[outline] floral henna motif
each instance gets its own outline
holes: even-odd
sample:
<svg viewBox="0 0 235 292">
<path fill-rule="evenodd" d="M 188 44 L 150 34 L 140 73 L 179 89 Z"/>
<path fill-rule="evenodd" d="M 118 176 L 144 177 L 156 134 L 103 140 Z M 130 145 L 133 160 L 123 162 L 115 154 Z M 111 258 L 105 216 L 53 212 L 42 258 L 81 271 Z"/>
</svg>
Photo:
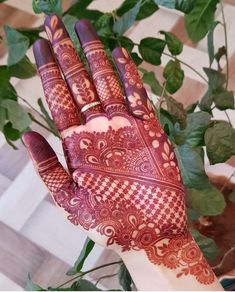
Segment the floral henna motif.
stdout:
<svg viewBox="0 0 235 292">
<path fill-rule="evenodd" d="M 99 100 L 96 91 L 92 82 L 80 59 L 64 26 L 60 19 L 56 16 L 52 16 L 45 27 L 49 38 L 52 44 L 55 55 L 59 63 L 67 82 L 74 97 L 76 101 L 80 108 L 89 103 Z M 88 117 L 98 112 L 101 112 L 102 110 L 100 106 L 93 108 L 86 112 L 86 116 Z"/>
<path fill-rule="evenodd" d="M 169 141 L 163 133 L 156 119 L 154 125 L 138 124 L 137 129 L 128 126 L 114 130 L 110 127 L 107 132 L 88 132 L 74 133 L 65 139 L 65 144 L 70 146 L 67 151 L 71 161 L 75 162 L 72 167 L 74 170 L 73 177 L 78 186 L 62 191 L 54 192 L 54 200 L 69 213 L 68 218 L 74 225 L 80 225 L 87 230 L 93 230 L 106 237 L 105 243 L 109 246 L 116 244 L 121 246 L 123 252 L 133 250 L 144 250 L 152 264 L 162 265 L 168 268 L 177 270 L 177 276 L 190 275 L 195 277 L 201 284 L 210 284 L 215 280 L 213 273 L 203 257 L 188 231 L 185 212 L 184 191 L 174 153 Z M 145 147 L 141 136 L 145 136 L 144 140 L 159 139 L 157 154 Z M 156 160 L 150 160 L 153 153 Z"/>
<path fill-rule="evenodd" d="M 123 252 L 133 250 L 144 250 L 152 263 L 158 265 L 162 265 L 168 268 L 177 270 L 177 277 L 188 275 L 194 276 L 201 284 L 211 284 L 214 280 L 214 275 L 192 238 L 189 234 L 187 230 L 183 198 L 184 194 L 178 190 L 174 190 L 170 188 L 154 186 L 146 183 L 133 181 L 130 179 L 122 179 L 112 176 L 109 177 L 105 174 L 83 172 L 75 175 L 79 188 L 74 184 L 69 183 L 66 177 L 63 179 L 64 183 L 62 188 L 53 184 L 61 174 L 59 170 L 55 171 L 49 177 L 45 174 L 50 189 L 57 204 L 69 213 L 68 218 L 74 225 L 80 225 L 86 230 L 94 230 L 107 238 L 106 243 L 108 247 L 114 244 L 121 246 Z"/>
</svg>

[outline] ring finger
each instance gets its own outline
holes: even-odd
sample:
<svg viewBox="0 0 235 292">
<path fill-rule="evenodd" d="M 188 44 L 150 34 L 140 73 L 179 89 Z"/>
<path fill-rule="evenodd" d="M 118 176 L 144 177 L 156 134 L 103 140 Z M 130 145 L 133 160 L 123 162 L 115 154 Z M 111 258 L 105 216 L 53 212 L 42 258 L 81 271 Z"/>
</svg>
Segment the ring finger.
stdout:
<svg viewBox="0 0 235 292">
<path fill-rule="evenodd" d="M 71 93 L 86 121 L 97 115 L 104 114 L 104 111 L 100 103 L 98 95 L 91 79 L 83 65 L 78 55 L 75 50 L 74 46 L 63 23 L 58 16 L 54 15 L 55 16 L 48 16 L 45 21 L 45 29 L 52 46 L 55 56 L 66 80 Z"/>
</svg>

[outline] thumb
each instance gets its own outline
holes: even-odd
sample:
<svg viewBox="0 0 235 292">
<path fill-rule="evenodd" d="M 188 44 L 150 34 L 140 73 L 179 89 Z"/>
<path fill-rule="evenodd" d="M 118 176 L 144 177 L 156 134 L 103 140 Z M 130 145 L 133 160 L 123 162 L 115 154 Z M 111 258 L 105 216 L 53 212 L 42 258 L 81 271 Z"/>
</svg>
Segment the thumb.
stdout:
<svg viewBox="0 0 235 292">
<path fill-rule="evenodd" d="M 31 131 L 27 132 L 23 135 L 23 141 L 29 152 L 29 154 L 34 165 L 35 169 L 43 181 L 46 186 L 52 194 L 56 192 L 64 185 L 72 181 L 71 178 L 65 170 L 59 161 L 55 153 L 43 136 L 36 132 Z"/>
</svg>

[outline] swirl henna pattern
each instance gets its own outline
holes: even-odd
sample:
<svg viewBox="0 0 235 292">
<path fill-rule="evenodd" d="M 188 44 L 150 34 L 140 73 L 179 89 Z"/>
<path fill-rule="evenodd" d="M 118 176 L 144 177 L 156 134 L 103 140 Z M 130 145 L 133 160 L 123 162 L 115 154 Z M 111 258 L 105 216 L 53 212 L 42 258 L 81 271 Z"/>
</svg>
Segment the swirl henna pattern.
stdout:
<svg viewBox="0 0 235 292">
<path fill-rule="evenodd" d="M 185 208 L 185 193 L 175 155 L 171 143 L 155 118 L 152 108 L 136 68 L 128 53 L 120 47 L 113 52 L 113 57 L 126 92 L 127 100 L 123 99 L 119 85 L 96 34 L 93 34 L 91 24 L 81 20 L 76 27 L 81 42 L 91 68 L 94 85 L 82 66 L 80 60 L 76 55 L 64 28 L 56 16 L 46 19 L 46 29 L 54 51 L 67 81 L 68 86 L 79 107 L 84 103 L 90 103 L 94 98 L 101 101 L 102 109 L 84 125 L 76 126 L 78 112 L 71 106 L 73 98 L 68 96 L 69 89 L 63 84 L 63 90 L 58 88 L 60 82 L 52 83 L 53 76 L 43 69 L 49 68 L 47 56 L 43 61 L 38 57 L 41 47 L 49 46 L 43 41 L 36 45 L 34 52 L 49 106 L 57 127 L 62 130 L 63 148 L 71 176 L 63 169 L 49 145 L 39 134 L 33 132 L 24 135 L 24 139 L 36 166 L 38 172 L 50 191 L 56 203 L 67 212 L 68 219 L 75 225 L 81 226 L 96 241 L 121 253 L 144 250 L 151 263 L 177 271 L 177 277 L 191 275 L 201 284 L 207 285 L 215 282 L 215 276 L 191 236 L 188 229 Z M 64 122 L 64 117 L 53 113 L 64 112 L 66 105 L 71 112 L 67 119 L 75 122 Z M 54 70 L 59 70 L 53 62 Z M 128 103 L 129 113 L 124 103 Z M 53 43 L 56 38 L 61 40 Z"/>
</svg>

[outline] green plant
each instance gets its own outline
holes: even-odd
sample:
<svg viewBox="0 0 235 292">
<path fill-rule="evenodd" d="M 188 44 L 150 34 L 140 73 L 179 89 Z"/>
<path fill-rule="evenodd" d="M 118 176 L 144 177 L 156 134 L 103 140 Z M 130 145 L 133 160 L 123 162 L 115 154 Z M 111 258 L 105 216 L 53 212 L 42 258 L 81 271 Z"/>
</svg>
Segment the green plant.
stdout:
<svg viewBox="0 0 235 292">
<path fill-rule="evenodd" d="M 78 0 L 63 14 L 60 0 L 33 0 L 34 13 L 57 14 L 61 16 L 78 51 L 81 52 L 77 39 L 73 31 L 74 22 L 80 18 L 87 18 L 93 22 L 109 56 L 112 49 L 117 46 L 123 46 L 130 52 L 142 76 L 142 81 L 151 88 L 152 93 L 159 97 L 157 104 L 153 104 L 157 116 L 163 127 L 173 144 L 179 163 L 185 186 L 187 190 L 191 207 L 188 210 L 189 221 L 193 222 L 201 216 L 214 216 L 223 213 L 225 206 L 225 201 L 221 190 L 216 189 L 210 182 L 205 170 L 204 161 L 205 150 L 211 164 L 224 162 L 235 153 L 235 133 L 226 110 L 234 108 L 234 93 L 228 89 L 229 68 L 227 31 L 222 0 L 125 0 L 119 8 L 109 13 L 105 13 L 87 8 L 93 0 Z M 35 110 L 25 98 L 19 96 L 11 83 L 11 78 L 16 77 L 22 79 L 33 77 L 36 73 L 35 67 L 26 56 L 27 51 L 34 41 L 39 37 L 42 27 L 31 29 L 15 29 L 5 26 L 5 32 L 8 48 L 8 64 L 0 67 L 0 77 L 2 81 L 0 85 L 0 128 L 9 144 L 15 148 L 14 141 L 20 138 L 22 134 L 29 129 L 31 123 L 34 122 L 58 136 L 56 129 L 40 98 L 38 100 L 40 111 Z M 207 36 L 209 66 L 204 69 L 206 77 L 182 60 L 179 56 L 183 50 L 184 45 L 172 32 L 160 31 L 160 38 L 149 37 L 142 39 L 139 44 L 135 43 L 123 34 L 137 21 L 140 21 L 161 9 L 159 5 L 178 10 L 184 13 L 186 31 L 190 39 L 195 43 Z M 184 76 L 182 65 L 187 66 L 206 83 L 208 87 L 207 91 L 198 103 L 193 104 L 186 109 L 171 96 L 183 86 Z M 68 275 L 75 276 L 70 290 L 99 290 L 96 286 L 80 278 L 91 271 L 81 272 L 83 264 L 93 247 L 94 243 L 88 240 L 73 268 L 68 271 Z M 192 228 L 192 233 L 207 259 L 211 259 L 218 254 L 214 241 L 202 235 L 196 230 Z M 156 66 L 161 65 L 161 58 L 164 54 L 170 58 L 163 71 L 164 83 L 160 83 L 154 73 L 144 69 L 141 65 L 144 61 Z M 131 289 L 131 277 L 122 262 L 109 263 L 120 265 L 119 279 L 123 289 L 127 290 Z M 224 45 L 215 52 L 214 45 L 214 30 L 217 25 L 223 26 L 225 41 Z M 213 108 L 224 111 L 229 121 L 218 121 L 213 118 Z M 223 17 L 223 22 L 214 21 L 214 12 L 219 5 L 221 9 Z M 28 289 L 40 290 L 40 286 L 34 286 L 28 277 L 27 285 Z M 224 74 L 221 64 L 222 57 L 226 59 L 226 69 Z M 18 104 L 20 100 L 28 105 L 30 111 Z M 55 289 L 61 290 L 66 282 Z M 106 275 L 103 277 L 110 277 L 115 275 Z"/>
</svg>

